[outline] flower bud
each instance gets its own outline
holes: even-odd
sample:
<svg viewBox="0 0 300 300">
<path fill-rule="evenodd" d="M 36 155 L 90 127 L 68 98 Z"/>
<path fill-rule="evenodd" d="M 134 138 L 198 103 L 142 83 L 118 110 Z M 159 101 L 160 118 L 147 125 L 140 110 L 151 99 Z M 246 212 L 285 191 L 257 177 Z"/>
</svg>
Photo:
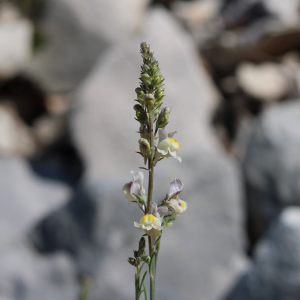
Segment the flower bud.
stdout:
<svg viewBox="0 0 300 300">
<path fill-rule="evenodd" d="M 135 106 L 133 107 L 136 112 L 136 120 L 137 120 L 142 124 L 148 124 L 148 117 L 146 112 L 140 104 L 135 104 L 137 105 L 133 105 Z"/>
<path fill-rule="evenodd" d="M 140 78 L 140 79 L 145 86 L 149 86 L 151 83 L 151 77 L 147 74 L 142 74 Z"/>
<path fill-rule="evenodd" d="M 133 258 L 129 257 L 128 260 L 129 263 L 134 266 L 136 265 L 136 260 Z"/>
<path fill-rule="evenodd" d="M 155 98 L 159 98 L 164 95 L 164 90 L 166 90 L 162 87 L 161 87 L 157 89 L 156 88 L 155 94 Z"/>
<path fill-rule="evenodd" d="M 156 131 L 159 128 L 163 128 L 168 124 L 169 116 L 171 111 L 171 107 L 166 107 L 162 109 L 158 117 L 158 119 L 156 123 Z"/>
<path fill-rule="evenodd" d="M 142 260 L 148 264 L 149 264 L 151 259 L 150 256 L 142 256 L 142 258 L 141 256 Z"/>
<path fill-rule="evenodd" d="M 140 44 L 141 52 L 141 53 L 145 53 L 143 54 L 149 53 L 149 46 L 148 48 L 147 43 L 143 42 Z"/>
<path fill-rule="evenodd" d="M 153 65 L 151 69 L 152 73 L 152 74 L 156 74 L 157 70 L 158 70 L 158 66 L 157 65 L 154 65 L 154 67 Z"/>
<path fill-rule="evenodd" d="M 164 99 L 160 99 L 160 100 L 155 102 L 155 109 L 158 111 L 156 112 L 160 112 L 158 110 L 161 105 L 162 105 L 163 101 L 162 100 Z"/>
<path fill-rule="evenodd" d="M 143 253 L 144 253 L 146 244 L 146 241 L 144 237 L 142 237 L 139 242 L 139 249 L 138 251 L 141 256 Z"/>
<path fill-rule="evenodd" d="M 154 105 L 155 101 L 154 95 L 152 94 L 145 94 L 144 97 L 145 104 L 148 109 L 148 111 L 152 109 Z"/>
<path fill-rule="evenodd" d="M 135 91 L 137 95 L 137 97 L 142 98 L 143 98 L 144 94 L 144 93 L 141 88 L 139 88 L 139 87 L 135 89 Z"/>
<path fill-rule="evenodd" d="M 162 82 L 163 82 L 164 78 L 163 76 L 158 74 L 158 75 L 155 76 L 152 81 L 152 85 L 155 87 L 159 86 Z"/>
<path fill-rule="evenodd" d="M 139 144 L 139 148 L 141 153 L 144 157 L 145 158 L 149 157 L 151 152 L 150 151 L 150 145 L 148 141 L 149 140 L 147 140 L 143 138 L 142 138 L 138 140 Z"/>
</svg>

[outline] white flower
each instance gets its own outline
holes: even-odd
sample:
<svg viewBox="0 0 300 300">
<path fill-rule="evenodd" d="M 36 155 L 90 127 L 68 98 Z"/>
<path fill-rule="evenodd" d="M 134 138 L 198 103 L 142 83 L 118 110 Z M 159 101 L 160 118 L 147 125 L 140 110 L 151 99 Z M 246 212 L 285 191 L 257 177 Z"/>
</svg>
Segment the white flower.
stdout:
<svg viewBox="0 0 300 300">
<path fill-rule="evenodd" d="M 128 183 L 123 186 L 122 193 L 127 200 L 129 205 L 132 202 L 137 202 L 137 198 L 135 195 L 135 194 L 141 197 L 145 197 L 145 191 L 143 187 L 143 181 L 144 177 L 142 172 L 137 172 L 135 175 L 133 171 L 131 171 L 131 172 L 133 176 L 133 181 L 132 181 Z"/>
<path fill-rule="evenodd" d="M 152 214 L 145 214 L 140 220 L 140 224 L 135 222 L 134 221 L 134 226 L 139 229 L 143 230 L 144 232 L 150 236 L 157 236 L 159 233 L 163 228 L 161 225 L 161 220 L 157 217 Z"/>
<path fill-rule="evenodd" d="M 157 205 L 154 201 L 150 203 L 151 207 L 151 214 L 147 214 L 143 216 L 140 220 L 140 223 L 138 223 L 134 222 L 134 226 L 137 228 L 142 230 L 147 234 L 152 237 L 156 237 L 163 228 L 162 223 L 163 218 L 166 213 L 168 212 L 168 208 L 166 206 L 158 207 L 157 209 Z"/>
<path fill-rule="evenodd" d="M 176 158 L 179 162 L 181 162 L 181 158 L 175 153 L 180 149 L 179 143 L 174 139 L 171 137 L 176 133 L 174 132 L 167 134 L 165 130 L 161 129 L 158 130 L 159 135 L 159 139 L 157 147 L 157 151 L 158 153 L 156 161 L 158 161 L 159 158 L 164 157 L 169 158 L 167 157 L 172 157 Z"/>
<path fill-rule="evenodd" d="M 187 203 L 181 199 L 180 200 L 178 195 L 182 192 L 183 188 L 183 184 L 180 180 L 175 178 L 173 182 L 171 182 L 170 187 L 169 195 L 168 196 L 168 200 L 167 202 L 171 208 L 172 206 L 177 214 L 186 211 L 187 207 Z"/>
<path fill-rule="evenodd" d="M 182 200 L 177 196 L 178 197 L 169 201 L 169 206 L 173 207 L 174 208 L 176 213 L 184 213 L 182 212 L 186 211 L 187 207 L 187 203 L 186 202 Z"/>
</svg>

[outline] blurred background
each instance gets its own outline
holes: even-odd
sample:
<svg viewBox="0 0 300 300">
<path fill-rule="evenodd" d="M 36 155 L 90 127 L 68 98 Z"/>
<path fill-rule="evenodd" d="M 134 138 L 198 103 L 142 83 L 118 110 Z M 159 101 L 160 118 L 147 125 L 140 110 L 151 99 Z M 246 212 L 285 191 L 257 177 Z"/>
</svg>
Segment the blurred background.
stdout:
<svg viewBox="0 0 300 300">
<path fill-rule="evenodd" d="M 126 262 L 136 247 L 142 233 L 132 225 L 142 217 L 137 206 L 127 204 L 121 193 L 124 184 L 132 180 L 130 172 L 143 165 L 143 159 L 134 152 L 138 151 L 139 125 L 134 119 L 135 89 L 139 84 L 141 58 L 139 52 L 140 41 L 150 43 L 165 79 L 164 105 L 173 108 L 166 131 L 177 131 L 182 163 L 172 159 L 160 162 L 155 169 L 154 198 L 156 202 L 163 199 L 175 177 L 182 180 L 185 187 L 181 195 L 190 207 L 172 226 L 164 231 L 158 263 L 157 280 L 157 300 L 300 300 L 300 292 L 300 0 L 294 0 L 84 0 L 0 0 L 0 300 L 76 300 L 83 277 L 91 278 L 90 300 L 132 300 L 134 296 L 134 268 Z"/>
</svg>

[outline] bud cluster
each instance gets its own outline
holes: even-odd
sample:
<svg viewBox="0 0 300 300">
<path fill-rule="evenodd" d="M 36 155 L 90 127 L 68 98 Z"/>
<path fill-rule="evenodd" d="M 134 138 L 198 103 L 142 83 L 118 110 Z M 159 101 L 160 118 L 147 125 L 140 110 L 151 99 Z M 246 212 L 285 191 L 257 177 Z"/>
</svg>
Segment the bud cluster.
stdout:
<svg viewBox="0 0 300 300">
<path fill-rule="evenodd" d="M 155 132 L 155 136 L 159 128 L 164 128 L 168 123 L 171 107 L 162 108 L 165 88 L 163 86 L 164 78 L 161 74 L 157 60 L 154 57 L 152 52 L 150 52 L 150 47 L 144 42 L 140 45 L 143 62 L 141 67 L 140 84 L 135 90 L 137 97 L 136 101 L 140 103 L 133 106 L 136 113 L 136 119 L 141 125 L 140 131 L 141 137 L 139 141 L 139 152 L 144 158 L 145 165 L 152 152 L 151 151 L 149 142 L 150 140 L 149 125 L 150 115 L 153 119 L 153 122 L 156 122 Z"/>
<path fill-rule="evenodd" d="M 142 237 L 139 242 L 139 246 L 138 250 L 133 250 L 134 256 L 134 258 L 130 257 L 128 258 L 128 262 L 132 265 L 136 267 L 138 267 L 142 261 L 143 261 L 149 264 L 150 260 L 150 257 L 146 255 L 145 249 L 146 243 L 146 241 L 144 237 Z"/>
</svg>

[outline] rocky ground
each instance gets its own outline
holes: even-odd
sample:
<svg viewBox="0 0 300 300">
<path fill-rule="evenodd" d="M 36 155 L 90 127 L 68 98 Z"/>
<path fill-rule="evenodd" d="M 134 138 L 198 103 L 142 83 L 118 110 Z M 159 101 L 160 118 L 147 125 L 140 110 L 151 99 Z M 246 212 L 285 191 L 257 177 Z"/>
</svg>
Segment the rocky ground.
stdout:
<svg viewBox="0 0 300 300">
<path fill-rule="evenodd" d="M 165 230 L 160 253 L 157 277 L 157 299 L 250 300 L 299 300 L 300 171 L 300 104 L 299 100 L 300 74 L 300 0 L 195 0 L 191 1 L 155 0 L 82 1 L 76 0 L 1 1 L 0 7 L 0 192 L 2 203 L 0 218 L 2 237 L 0 244 L 0 300 L 76 299 L 82 278 L 86 275 L 92 279 L 91 300 L 132 299 L 134 269 L 126 262 L 141 235 L 132 225 L 142 217 L 134 205 L 128 206 L 121 193 L 122 185 L 131 180 L 130 171 L 142 166 L 142 160 L 135 152 L 138 148 L 138 124 L 134 119 L 133 107 L 141 62 L 138 45 L 144 41 L 151 45 L 166 81 L 164 104 L 172 107 L 168 130 L 178 131 L 176 139 L 180 140 L 182 163 L 166 159 L 156 167 L 154 198 L 162 200 L 175 176 L 180 178 L 185 186 L 182 198 L 188 202 L 189 209 L 173 226 Z"/>
</svg>

